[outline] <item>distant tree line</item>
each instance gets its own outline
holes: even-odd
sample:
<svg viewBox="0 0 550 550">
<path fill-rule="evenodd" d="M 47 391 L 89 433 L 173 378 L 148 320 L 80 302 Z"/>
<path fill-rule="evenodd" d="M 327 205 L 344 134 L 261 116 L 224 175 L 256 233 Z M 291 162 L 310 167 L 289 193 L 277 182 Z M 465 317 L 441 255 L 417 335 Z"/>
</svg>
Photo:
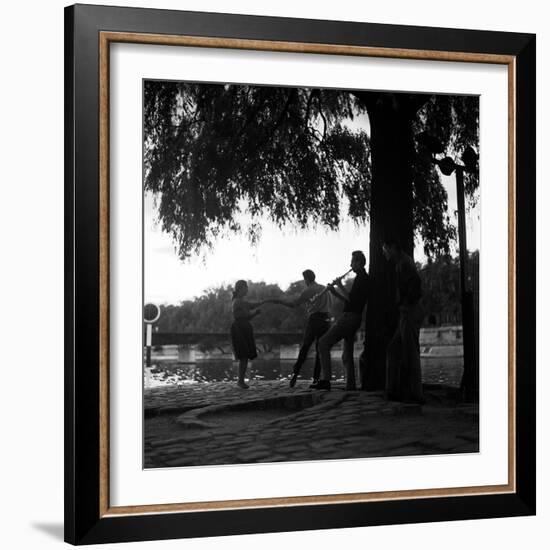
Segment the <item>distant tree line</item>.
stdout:
<svg viewBox="0 0 550 550">
<path fill-rule="evenodd" d="M 193 300 L 184 301 L 177 305 L 162 306 L 162 313 L 158 323 L 158 331 L 163 332 L 207 332 L 220 333 L 227 332 L 233 320 L 232 315 L 232 296 L 233 288 L 229 285 L 207 290 L 204 294 Z M 299 332 L 303 330 L 305 310 L 303 306 L 293 308 L 272 304 L 266 304 L 261 307 L 261 314 L 254 319 L 254 327 L 257 332 Z M 284 292 L 277 284 L 248 281 L 249 291 L 247 299 L 252 302 L 257 302 L 272 298 L 291 300 L 298 298 L 305 287 L 302 281 L 292 282 Z M 342 308 L 335 302 L 332 313 L 337 315 Z"/>
<path fill-rule="evenodd" d="M 228 332 L 232 320 L 232 287 L 228 285 L 210 289 L 193 300 L 186 300 L 177 305 L 163 306 L 158 325 L 158 332 L 219 333 Z M 418 266 L 423 288 L 423 304 L 425 312 L 424 325 L 461 324 L 460 283 L 459 260 L 448 255 Z M 290 308 L 281 305 L 267 304 L 261 307 L 261 314 L 254 319 L 254 329 L 258 332 L 299 332 L 303 330 L 305 319 L 304 307 Z M 271 298 L 290 300 L 296 299 L 304 289 L 303 281 L 292 282 L 284 292 L 277 284 L 248 281 L 249 293 L 247 299 L 251 301 L 260 301 Z M 478 295 L 479 252 L 470 253 L 468 276 L 469 288 L 473 290 L 477 299 Z M 336 315 L 342 310 L 342 304 L 333 299 L 332 315 Z M 346 284 L 351 285 L 351 279 Z"/>
<path fill-rule="evenodd" d="M 424 320 L 424 325 L 435 325 L 462 324 L 460 278 L 460 267 L 458 258 L 447 255 L 439 257 L 436 261 L 429 261 L 422 266 L 418 266 L 422 282 L 423 294 L 423 306 L 426 314 Z M 478 311 L 479 291 L 479 251 L 469 254 L 469 260 L 466 274 L 467 280 L 467 289 L 473 291 L 476 311 Z"/>
</svg>

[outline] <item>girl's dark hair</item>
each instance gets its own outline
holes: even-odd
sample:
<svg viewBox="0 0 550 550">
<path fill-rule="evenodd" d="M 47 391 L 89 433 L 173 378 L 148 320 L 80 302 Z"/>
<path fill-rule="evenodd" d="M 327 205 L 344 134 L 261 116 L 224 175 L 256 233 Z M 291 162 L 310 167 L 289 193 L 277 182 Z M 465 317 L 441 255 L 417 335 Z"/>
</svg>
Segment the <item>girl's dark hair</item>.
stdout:
<svg viewBox="0 0 550 550">
<path fill-rule="evenodd" d="M 308 269 L 307 269 L 303 271 L 302 276 L 303 274 L 304 279 L 310 282 L 314 282 L 316 277 L 314 272 L 312 270 Z"/>
<path fill-rule="evenodd" d="M 247 282 L 244 280 L 238 280 L 235 284 L 234 290 L 232 296 L 233 299 L 235 299 L 243 288 L 247 287 Z"/>
</svg>

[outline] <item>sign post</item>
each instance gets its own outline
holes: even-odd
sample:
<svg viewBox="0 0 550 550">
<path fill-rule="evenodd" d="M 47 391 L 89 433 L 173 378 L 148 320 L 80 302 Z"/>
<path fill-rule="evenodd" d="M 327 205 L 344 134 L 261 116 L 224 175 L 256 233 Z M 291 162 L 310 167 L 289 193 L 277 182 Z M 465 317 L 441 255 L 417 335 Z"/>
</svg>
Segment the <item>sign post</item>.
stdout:
<svg viewBox="0 0 550 550">
<path fill-rule="evenodd" d="M 153 324 L 157 322 L 160 317 L 161 310 L 159 306 L 153 303 L 147 303 L 144 307 L 144 313 L 143 318 L 146 325 L 146 336 L 145 340 L 146 354 L 146 367 L 150 369 L 151 363 L 151 357 L 152 335 L 152 328 Z"/>
</svg>

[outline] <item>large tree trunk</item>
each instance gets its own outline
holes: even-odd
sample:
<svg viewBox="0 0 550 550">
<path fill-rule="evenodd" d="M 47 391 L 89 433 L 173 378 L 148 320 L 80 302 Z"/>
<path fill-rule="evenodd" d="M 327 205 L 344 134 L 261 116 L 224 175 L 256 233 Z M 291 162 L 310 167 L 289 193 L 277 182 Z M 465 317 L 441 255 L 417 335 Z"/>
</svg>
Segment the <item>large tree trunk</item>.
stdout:
<svg viewBox="0 0 550 550">
<path fill-rule="evenodd" d="M 380 100 L 380 95 L 377 101 L 368 103 L 371 132 L 372 185 L 370 215 L 369 271 L 371 286 L 370 296 L 367 308 L 365 346 L 360 362 L 361 386 L 363 390 L 380 390 L 385 388 L 386 374 L 386 349 L 395 327 L 397 319 L 395 300 L 395 267 L 383 257 L 382 246 L 384 239 L 390 237 L 399 242 L 405 252 L 412 257 L 414 246 L 412 178 L 412 164 L 414 160 L 414 146 L 412 128 L 412 119 L 416 109 L 412 109 L 406 97 L 390 96 Z"/>
</svg>

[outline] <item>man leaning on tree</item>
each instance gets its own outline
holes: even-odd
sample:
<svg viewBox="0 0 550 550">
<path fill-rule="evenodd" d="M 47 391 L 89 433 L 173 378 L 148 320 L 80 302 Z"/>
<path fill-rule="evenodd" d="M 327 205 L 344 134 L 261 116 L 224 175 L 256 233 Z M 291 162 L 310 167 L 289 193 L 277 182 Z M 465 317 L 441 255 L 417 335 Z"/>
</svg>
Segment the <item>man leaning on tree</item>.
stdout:
<svg viewBox="0 0 550 550">
<path fill-rule="evenodd" d="M 421 375 L 419 336 L 423 315 L 423 311 L 420 302 L 422 294 L 420 277 L 413 259 L 404 252 L 398 242 L 392 239 L 386 239 L 383 244 L 383 252 L 386 259 L 394 264 L 396 276 L 396 290 L 395 297 L 399 314 L 396 330 L 387 348 L 386 361 L 386 399 L 391 400 L 424 403 Z"/>
</svg>

